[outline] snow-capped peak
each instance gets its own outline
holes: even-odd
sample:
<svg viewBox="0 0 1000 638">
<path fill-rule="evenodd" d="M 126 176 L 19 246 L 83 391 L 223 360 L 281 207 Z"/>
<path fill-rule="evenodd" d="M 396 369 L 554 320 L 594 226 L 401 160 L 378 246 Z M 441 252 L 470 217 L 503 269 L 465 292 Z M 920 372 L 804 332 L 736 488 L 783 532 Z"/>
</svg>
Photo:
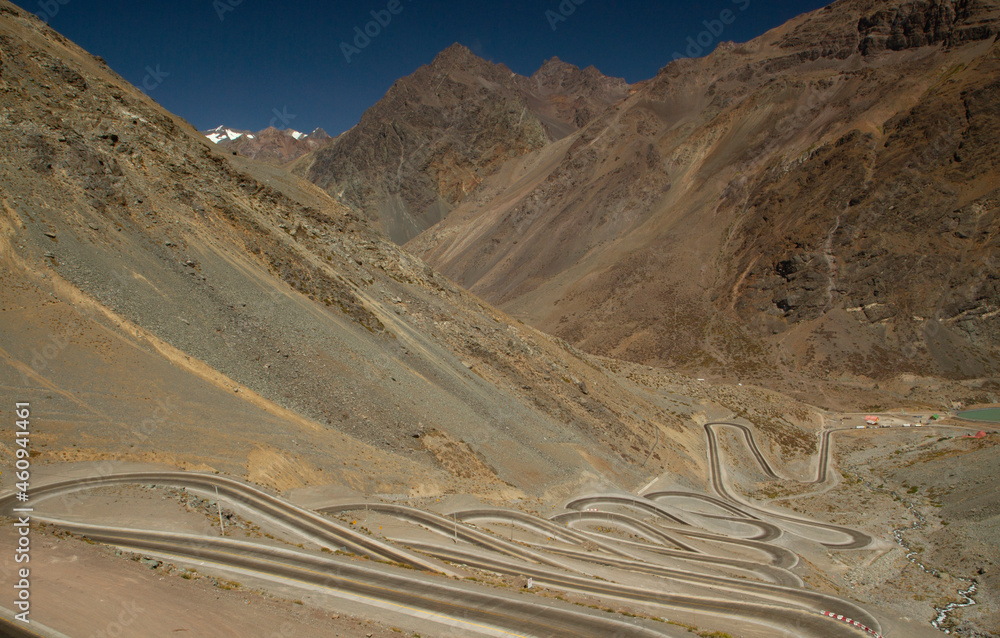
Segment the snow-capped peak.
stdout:
<svg viewBox="0 0 1000 638">
<path fill-rule="evenodd" d="M 233 140 L 240 138 L 245 134 L 252 139 L 254 138 L 247 132 L 234 130 L 220 124 L 220 126 L 205 132 L 206 137 L 211 141 L 216 144 L 226 139 Z"/>
<path fill-rule="evenodd" d="M 216 144 L 227 140 L 231 141 L 244 137 L 250 140 L 254 140 L 261 134 L 273 132 L 277 133 L 281 135 L 289 136 L 298 141 L 304 140 L 310 137 L 311 134 L 304 133 L 293 129 L 287 129 L 281 130 L 270 127 L 256 134 L 248 130 L 241 130 L 233 129 L 224 125 L 217 126 L 219 127 L 202 132 L 210 141 Z M 314 133 L 318 132 L 322 134 L 318 136 L 321 139 L 327 136 L 321 129 L 316 129 Z"/>
</svg>

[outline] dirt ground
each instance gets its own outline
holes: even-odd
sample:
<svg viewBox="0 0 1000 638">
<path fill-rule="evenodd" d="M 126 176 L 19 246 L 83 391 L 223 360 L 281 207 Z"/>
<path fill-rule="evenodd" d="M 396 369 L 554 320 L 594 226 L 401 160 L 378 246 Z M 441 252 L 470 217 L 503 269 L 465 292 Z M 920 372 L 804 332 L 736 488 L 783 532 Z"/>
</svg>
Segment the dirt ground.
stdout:
<svg viewBox="0 0 1000 638">
<path fill-rule="evenodd" d="M 397 638 L 414 635 L 374 621 L 319 609 L 296 599 L 279 597 L 226 580 L 205 576 L 184 577 L 184 571 L 162 563 L 154 568 L 140 561 L 141 556 L 117 553 L 112 548 L 61 535 L 52 527 L 39 526 L 32 529 L 31 574 L 31 619 L 71 636 L 108 636 L 154 638 L 197 636 L 276 638 L 317 638 L 370 636 L 374 638 Z M 0 524 L 0 543 L 10 548 L 16 541 L 11 519 L 4 519 Z M 13 560 L 5 559 L 0 572 L 10 575 L 14 567 Z"/>
</svg>

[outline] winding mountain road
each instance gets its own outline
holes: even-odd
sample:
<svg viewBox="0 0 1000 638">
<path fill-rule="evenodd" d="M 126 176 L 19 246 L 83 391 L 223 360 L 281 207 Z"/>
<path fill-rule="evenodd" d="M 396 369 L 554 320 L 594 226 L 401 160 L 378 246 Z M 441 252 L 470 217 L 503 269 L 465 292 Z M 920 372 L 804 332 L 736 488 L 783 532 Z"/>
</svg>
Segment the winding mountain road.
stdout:
<svg viewBox="0 0 1000 638">
<path fill-rule="evenodd" d="M 877 627 L 874 617 L 855 603 L 801 588 L 801 580 L 786 570 L 799 560 L 790 550 L 769 543 L 781 529 L 761 519 L 775 515 L 731 500 L 723 485 L 719 500 L 729 517 L 684 512 L 638 495 L 592 494 L 573 499 L 568 505 L 578 508 L 596 504 L 636 508 L 668 523 L 665 527 L 616 512 L 569 511 L 548 519 L 510 510 L 478 508 L 446 516 L 407 506 L 377 502 L 350 502 L 308 510 L 258 488 L 224 476 L 187 472 L 134 472 L 80 478 L 31 487 L 33 503 L 79 491 L 126 484 L 188 488 L 211 494 L 217 489 L 219 497 L 246 508 L 327 549 L 342 549 L 380 561 L 414 567 L 417 571 L 243 540 L 153 530 L 120 528 L 35 516 L 89 539 L 181 562 L 193 562 L 304 586 L 323 587 L 338 596 L 379 604 L 474 633 L 493 635 L 638 637 L 674 635 L 669 628 L 608 616 L 510 592 L 495 591 L 457 580 L 455 563 L 507 575 L 533 578 L 541 586 L 682 612 L 710 615 L 718 620 L 793 628 L 797 636 L 820 638 L 858 638 L 857 630 L 818 613 L 834 608 Z M 439 542 L 411 539 L 394 543 L 369 536 L 321 514 L 363 509 L 391 516 L 437 533 Z M 550 540 L 546 545 L 512 542 L 464 523 L 471 520 L 517 524 Z M 766 564 L 739 558 L 712 555 L 676 539 L 674 535 L 757 550 L 771 558 Z M 759 573 L 763 581 L 686 570 L 656 562 L 656 555 Z M 735 538 L 701 530 L 695 523 L 700 517 L 759 527 L 758 539 Z M 603 521 L 636 532 L 649 541 L 642 543 L 593 534 L 570 526 Z M 669 587 L 652 589 L 626 584 L 639 576 L 662 579 Z M 11 493 L 0 498 L 0 512 L 9 514 L 17 502 Z M 586 565 L 615 575 L 598 578 Z M 677 591 L 679 585 L 710 594 Z M 673 497 L 681 494 L 663 492 L 653 496 Z M 722 477 L 715 473 L 713 480 L 722 486 Z"/>
<path fill-rule="evenodd" d="M 779 478 L 758 448 L 752 434 L 746 426 L 728 422 L 711 422 L 703 425 L 708 439 L 708 447 L 711 485 L 719 496 L 740 508 L 744 508 L 768 517 L 804 526 L 816 528 L 841 534 L 849 538 L 847 542 L 841 543 L 819 542 L 824 546 L 838 550 L 861 549 L 869 546 L 873 541 L 871 536 L 860 531 L 846 527 L 778 513 L 756 507 L 742 501 L 735 497 L 725 485 L 718 446 L 718 439 L 713 427 L 718 426 L 733 427 L 742 431 L 746 440 L 750 442 L 751 453 L 757 460 L 765 474 L 770 477 Z M 821 474 L 813 483 L 825 481 L 828 465 L 830 431 L 825 431 L 820 449 L 824 458 L 820 458 L 819 467 Z"/>
<path fill-rule="evenodd" d="M 146 472 L 104 475 L 70 480 L 32 487 L 32 501 L 37 502 L 56 495 L 87 489 L 124 484 L 148 484 L 211 490 L 218 489 L 219 495 L 246 506 L 269 517 L 300 535 L 332 550 L 343 549 L 372 558 L 397 562 L 419 569 L 437 572 L 450 576 L 457 575 L 443 566 L 426 560 L 423 556 L 388 544 L 353 530 L 336 522 L 249 485 L 223 476 L 185 472 Z M 0 512 L 7 512 L 18 503 L 13 494 L 0 498 Z"/>
<path fill-rule="evenodd" d="M 224 568 L 235 568 L 267 576 L 274 576 L 334 590 L 353 597 L 392 603 L 400 611 L 416 610 L 438 615 L 450 625 L 462 627 L 474 633 L 486 633 L 520 636 L 530 635 L 573 636 L 661 637 L 666 634 L 618 620 L 542 603 L 520 596 L 504 596 L 459 582 L 411 574 L 401 570 L 366 565 L 346 558 L 318 556 L 310 553 L 239 540 L 174 533 L 102 527 L 59 521 L 60 526 L 95 541 L 169 557 L 213 563 Z"/>
</svg>

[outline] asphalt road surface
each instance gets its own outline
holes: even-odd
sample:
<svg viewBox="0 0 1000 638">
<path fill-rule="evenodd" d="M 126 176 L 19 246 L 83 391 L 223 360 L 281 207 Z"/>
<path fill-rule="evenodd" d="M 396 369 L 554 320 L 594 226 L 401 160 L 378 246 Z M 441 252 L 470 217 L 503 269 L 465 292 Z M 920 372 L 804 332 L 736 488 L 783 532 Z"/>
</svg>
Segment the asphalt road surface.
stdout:
<svg viewBox="0 0 1000 638">
<path fill-rule="evenodd" d="M 750 506 L 735 499 L 725 485 L 714 427 L 734 424 L 707 424 L 712 485 L 719 497 L 675 491 L 640 495 L 588 494 L 570 501 L 571 511 L 546 519 L 522 512 L 484 508 L 444 515 L 400 505 L 359 501 L 310 511 L 257 488 L 227 477 L 187 472 L 148 472 L 87 477 L 33 487 L 32 503 L 77 491 L 122 484 L 181 487 L 219 492 L 220 498 L 261 513 L 296 534 L 329 549 L 342 549 L 388 563 L 399 563 L 415 569 L 265 545 L 249 541 L 143 529 L 123 529 L 66 521 L 49 521 L 92 540 L 178 561 L 196 561 L 225 570 L 241 570 L 264 578 L 326 588 L 333 593 L 394 606 L 397 610 L 477 632 L 523 636 L 592 636 L 611 637 L 680 635 L 663 623 L 600 613 L 543 597 L 528 596 L 457 580 L 453 563 L 508 576 L 531 577 L 538 586 L 624 602 L 638 609 L 662 608 L 665 615 L 690 611 L 717 624 L 778 626 L 796 636 L 822 638 L 856 638 L 864 633 L 818 613 L 827 610 L 848 615 L 876 629 L 879 622 L 857 603 L 803 588 L 802 581 L 788 570 L 799 558 L 787 548 L 769 543 L 782 535 L 782 520 L 844 533 L 852 541 L 832 547 L 864 547 L 871 539 L 849 528 L 777 514 Z M 322 514 L 365 509 L 432 531 L 434 540 L 407 540 L 406 546 L 366 535 Z M 516 525 L 559 543 L 512 542 L 488 530 L 489 523 Z M 726 515 L 713 517 L 652 500 L 682 496 L 703 500 L 721 508 Z M 758 577 L 743 579 L 677 568 L 677 559 L 743 570 Z M 752 539 L 722 534 L 699 527 L 708 518 L 758 530 Z M 638 540 L 613 537 L 574 527 L 603 523 L 638 534 Z M 737 425 L 765 474 L 777 476 L 758 447 L 749 428 Z M 652 522 L 615 511 L 585 511 L 595 506 L 634 509 L 653 516 Z M 741 547 L 742 556 L 712 555 L 706 547 Z M 660 578 L 665 585 L 654 589 L 633 584 L 638 579 Z M 0 498 L 0 513 L 17 505 L 12 494 Z M 746 550 L 762 554 L 761 563 L 745 558 Z M 585 564 L 604 571 L 599 579 Z M 680 538 L 698 539 L 698 549 Z M 469 525 L 472 520 L 488 526 L 484 529 Z M 828 443 L 820 451 L 829 455 Z"/>
</svg>

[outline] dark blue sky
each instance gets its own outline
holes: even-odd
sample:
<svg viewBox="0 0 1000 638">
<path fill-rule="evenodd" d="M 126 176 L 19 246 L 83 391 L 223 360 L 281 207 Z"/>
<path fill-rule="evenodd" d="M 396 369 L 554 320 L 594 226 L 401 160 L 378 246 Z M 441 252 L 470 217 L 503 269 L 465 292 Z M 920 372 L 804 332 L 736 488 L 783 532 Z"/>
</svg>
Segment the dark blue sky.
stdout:
<svg viewBox="0 0 1000 638">
<path fill-rule="evenodd" d="M 562 0 L 537 1 L 519 0 L 468 3 L 440 0 L 367 0 L 348 2 L 308 0 L 272 3 L 255 0 L 175 0 L 169 3 L 128 0 L 16 0 L 20 6 L 48 18 L 50 25 L 95 55 L 101 55 L 115 71 L 136 85 L 154 86 L 149 95 L 202 130 L 222 124 L 256 130 L 271 124 L 307 131 L 319 126 L 334 135 L 356 124 L 364 110 L 376 102 L 397 79 L 430 62 L 438 52 L 457 40 L 481 56 L 528 76 L 552 55 L 582 67 L 592 64 L 605 73 L 633 82 L 649 78 L 700 35 L 710 50 L 720 40 L 747 41 L 797 15 L 829 4 L 824 0 L 723 0 L 614 2 L 610 0 Z M 381 31 L 347 60 L 340 42 L 353 43 L 357 32 L 373 20 L 372 10 L 388 25 L 368 25 L 369 32 Z M 707 32 L 704 21 L 717 21 L 724 10 L 733 11 L 719 36 Z M 148 76 L 159 68 L 160 84 Z"/>
</svg>

